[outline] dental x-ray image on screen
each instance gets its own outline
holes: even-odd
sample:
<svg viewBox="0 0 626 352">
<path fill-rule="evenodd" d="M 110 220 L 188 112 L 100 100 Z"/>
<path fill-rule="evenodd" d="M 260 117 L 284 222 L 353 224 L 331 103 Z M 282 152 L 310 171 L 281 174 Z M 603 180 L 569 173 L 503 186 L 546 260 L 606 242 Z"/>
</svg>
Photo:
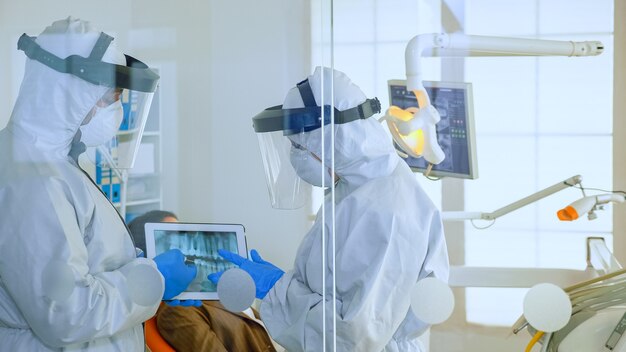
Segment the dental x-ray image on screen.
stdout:
<svg viewBox="0 0 626 352">
<path fill-rule="evenodd" d="M 247 257 L 245 242 L 243 235 L 243 226 L 239 225 L 219 224 L 160 223 L 148 223 L 146 227 L 146 241 L 148 258 L 152 258 L 170 249 L 179 249 L 185 256 L 187 261 L 193 261 L 198 270 L 196 277 L 180 298 L 199 299 L 214 299 L 218 297 L 205 295 L 201 298 L 197 295 L 189 296 L 194 293 L 211 293 L 216 294 L 217 286 L 206 278 L 209 274 L 230 269 L 237 266 L 223 259 L 218 253 L 219 248 Z"/>
</svg>

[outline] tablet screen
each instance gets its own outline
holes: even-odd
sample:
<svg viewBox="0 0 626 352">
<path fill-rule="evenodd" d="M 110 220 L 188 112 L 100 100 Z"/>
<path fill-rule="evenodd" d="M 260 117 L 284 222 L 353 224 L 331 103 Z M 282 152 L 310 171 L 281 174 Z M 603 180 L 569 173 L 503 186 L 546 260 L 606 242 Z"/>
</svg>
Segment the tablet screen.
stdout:
<svg viewBox="0 0 626 352">
<path fill-rule="evenodd" d="M 237 266 L 223 259 L 218 253 L 219 248 L 247 257 L 244 243 L 242 247 L 243 226 L 239 225 L 204 224 L 166 223 L 148 223 L 146 227 L 146 240 L 148 257 L 152 258 L 170 249 L 179 249 L 185 256 L 187 261 L 192 261 L 196 266 L 198 270 L 196 277 L 189 286 L 185 293 L 177 298 L 196 299 L 217 299 L 216 292 L 217 286 L 206 278 L 209 274 L 230 269 Z M 213 295 L 191 295 L 194 293 L 213 293 Z"/>
</svg>

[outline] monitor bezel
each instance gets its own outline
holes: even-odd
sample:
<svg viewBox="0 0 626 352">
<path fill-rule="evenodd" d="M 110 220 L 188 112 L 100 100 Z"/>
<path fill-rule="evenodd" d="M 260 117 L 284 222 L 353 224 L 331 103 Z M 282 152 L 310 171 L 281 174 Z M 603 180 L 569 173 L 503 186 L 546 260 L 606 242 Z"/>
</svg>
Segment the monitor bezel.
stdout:
<svg viewBox="0 0 626 352">
<path fill-rule="evenodd" d="M 423 81 L 424 88 L 441 88 L 462 89 L 466 100 L 466 115 L 467 119 L 466 123 L 467 139 L 468 146 L 467 146 L 469 162 L 469 174 L 456 173 L 447 171 L 438 170 L 433 167 L 428 175 L 431 177 L 440 178 L 447 177 L 467 179 L 478 179 L 478 168 L 476 152 L 476 144 L 474 118 L 474 111 L 472 87 L 472 83 L 468 82 L 429 81 Z M 406 80 L 398 79 L 392 79 L 388 81 L 389 106 L 392 106 L 392 95 L 391 86 L 402 86 L 406 87 Z M 408 166 L 415 172 L 426 173 L 426 168 L 412 166 L 407 163 Z M 394 142 L 394 147 L 398 147 Z"/>
</svg>

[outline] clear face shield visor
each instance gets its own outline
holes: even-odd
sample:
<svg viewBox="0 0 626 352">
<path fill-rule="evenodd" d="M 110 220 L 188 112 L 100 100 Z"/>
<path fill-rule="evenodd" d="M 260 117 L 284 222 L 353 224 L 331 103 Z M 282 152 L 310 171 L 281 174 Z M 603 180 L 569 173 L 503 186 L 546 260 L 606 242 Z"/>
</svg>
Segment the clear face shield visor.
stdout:
<svg viewBox="0 0 626 352">
<path fill-rule="evenodd" d="M 300 208 L 310 201 L 310 197 L 312 190 L 311 185 L 299 177 L 297 171 L 293 166 L 290 161 L 292 153 L 292 146 L 289 139 L 280 131 L 273 132 L 261 132 L 257 134 L 261 154 L 263 161 L 266 180 L 270 197 L 270 201 L 273 208 L 282 209 L 296 209 Z"/>
<path fill-rule="evenodd" d="M 119 102 L 113 103 L 121 105 L 123 115 L 119 129 L 115 136 L 109 141 L 97 147 L 91 147 L 87 149 L 87 153 L 91 160 L 95 160 L 96 165 L 110 167 L 116 169 L 129 169 L 133 167 L 141 141 L 145 127 L 148 118 L 154 93 L 141 92 L 123 89 L 119 97 Z"/>
<path fill-rule="evenodd" d="M 30 59 L 35 60 L 59 72 L 73 75 L 95 85 L 109 88 L 99 101 L 95 104 L 94 109 L 106 109 L 114 106 L 123 110 L 119 132 L 107 143 L 87 150 L 89 157 L 99 165 L 105 165 L 114 169 L 129 169 L 133 166 L 149 113 L 154 93 L 157 89 L 159 78 L 158 74 L 142 62 L 125 54 L 126 65 L 119 65 L 101 61 L 113 38 L 102 32 L 88 58 L 77 55 L 72 55 L 62 59 L 40 47 L 35 41 L 36 38 L 22 35 L 18 42 L 18 49 L 23 50 Z"/>
<path fill-rule="evenodd" d="M 272 207 L 279 209 L 296 209 L 304 206 L 311 196 L 311 184 L 304 181 L 313 169 L 307 166 L 320 162 L 319 175 L 312 175 L 322 177 L 322 173 L 327 171 L 327 167 L 319 160 L 313 160 L 317 157 L 306 149 L 306 145 L 301 145 L 302 141 L 307 141 L 307 134 L 331 123 L 331 106 L 326 105 L 322 108 L 316 105 L 307 80 L 297 84 L 305 104 L 305 108 L 283 109 L 281 105 L 268 108 L 255 116 L 253 120 L 253 127 L 257 135 Z M 377 98 L 368 99 L 363 103 L 351 109 L 340 111 L 334 108 L 334 124 L 341 124 L 360 119 L 366 119 L 380 111 L 380 104 Z M 330 187 L 331 183 L 324 186 Z"/>
</svg>

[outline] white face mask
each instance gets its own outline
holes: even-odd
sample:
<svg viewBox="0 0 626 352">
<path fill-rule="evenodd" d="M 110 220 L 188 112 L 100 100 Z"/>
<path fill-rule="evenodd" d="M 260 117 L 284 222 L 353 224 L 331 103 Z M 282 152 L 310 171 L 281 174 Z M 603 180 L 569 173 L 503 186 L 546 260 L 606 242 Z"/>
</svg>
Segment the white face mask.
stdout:
<svg viewBox="0 0 626 352">
<path fill-rule="evenodd" d="M 327 168 L 307 150 L 299 149 L 292 146 L 290 154 L 290 161 L 294 169 L 300 178 L 301 178 L 306 182 L 314 186 L 322 187 L 322 174 L 325 187 L 332 187 L 333 182 Z"/>
<path fill-rule="evenodd" d="M 80 126 L 81 136 L 81 141 L 88 147 L 93 147 L 101 145 L 111 140 L 116 135 L 123 118 L 123 108 L 120 100 L 119 100 L 103 108 L 96 106 L 94 108 L 94 113 L 90 121 L 86 125 Z"/>
</svg>

